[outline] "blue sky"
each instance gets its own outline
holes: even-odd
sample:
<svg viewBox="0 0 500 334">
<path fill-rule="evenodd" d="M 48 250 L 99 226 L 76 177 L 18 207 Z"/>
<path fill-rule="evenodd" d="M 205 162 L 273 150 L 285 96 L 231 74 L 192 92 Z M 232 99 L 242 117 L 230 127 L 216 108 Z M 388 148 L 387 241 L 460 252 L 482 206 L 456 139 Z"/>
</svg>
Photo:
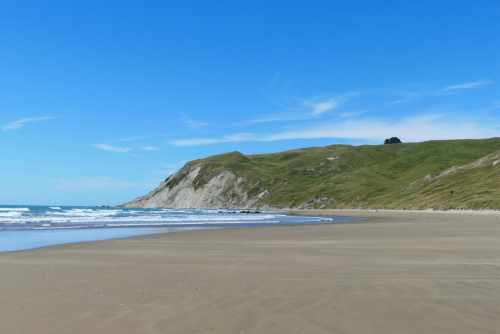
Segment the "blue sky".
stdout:
<svg viewBox="0 0 500 334">
<path fill-rule="evenodd" d="M 65 205 L 117 205 L 147 193 L 188 161 L 230 151 L 239 151 L 245 154 L 273 152 L 303 147 L 337 144 L 381 144 L 386 137 L 398 136 L 404 143 L 438 139 L 500 137 L 500 1 L 487 1 L 141 1 L 0 1 L 0 156 L 0 204 Z"/>
</svg>

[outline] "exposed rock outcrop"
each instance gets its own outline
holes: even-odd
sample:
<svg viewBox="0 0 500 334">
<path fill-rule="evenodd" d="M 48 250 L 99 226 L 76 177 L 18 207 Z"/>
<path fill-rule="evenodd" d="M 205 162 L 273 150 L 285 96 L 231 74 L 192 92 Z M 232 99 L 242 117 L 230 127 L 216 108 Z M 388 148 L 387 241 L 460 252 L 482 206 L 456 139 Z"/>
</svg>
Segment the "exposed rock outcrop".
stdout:
<svg viewBox="0 0 500 334">
<path fill-rule="evenodd" d="M 255 204 L 270 195 L 273 191 L 259 187 L 259 182 L 254 185 L 243 177 L 239 177 L 232 172 L 227 170 L 222 170 L 205 183 L 201 174 L 202 164 L 192 166 L 188 164 L 165 180 L 154 190 L 145 196 L 137 198 L 130 202 L 121 205 L 118 207 L 131 208 L 185 208 L 218 209 L 222 208 L 233 209 L 272 209 L 270 205 L 256 206 Z"/>
<path fill-rule="evenodd" d="M 454 176 L 461 172 L 468 170 L 473 169 L 480 167 L 487 166 L 492 167 L 500 163 L 500 151 L 492 154 L 488 155 L 469 164 L 461 166 L 455 166 L 448 169 L 439 174 L 430 174 L 421 179 L 411 183 L 404 189 L 407 190 L 420 186 L 424 185 L 425 183 L 432 182 L 448 177 Z"/>
</svg>

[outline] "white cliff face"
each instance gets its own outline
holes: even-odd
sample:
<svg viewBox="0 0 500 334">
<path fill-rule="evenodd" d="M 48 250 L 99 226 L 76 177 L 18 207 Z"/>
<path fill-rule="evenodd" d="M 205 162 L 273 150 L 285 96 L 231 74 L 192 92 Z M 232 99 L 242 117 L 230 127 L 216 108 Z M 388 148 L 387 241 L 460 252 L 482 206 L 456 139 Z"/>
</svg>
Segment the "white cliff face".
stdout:
<svg viewBox="0 0 500 334">
<path fill-rule="evenodd" d="M 253 191 L 249 196 L 247 189 L 253 185 L 244 178 L 239 177 L 232 172 L 227 170 L 222 171 L 202 186 L 196 187 L 194 182 L 201 171 L 201 166 L 190 167 L 186 166 L 164 181 L 154 190 L 147 195 L 136 199 L 119 207 L 129 208 L 185 208 L 218 209 L 224 208 L 231 209 L 268 209 L 273 208 L 269 205 L 261 206 L 255 206 L 257 202 L 265 198 L 271 194 L 270 190 Z M 177 184 L 176 179 L 180 179 Z"/>
</svg>

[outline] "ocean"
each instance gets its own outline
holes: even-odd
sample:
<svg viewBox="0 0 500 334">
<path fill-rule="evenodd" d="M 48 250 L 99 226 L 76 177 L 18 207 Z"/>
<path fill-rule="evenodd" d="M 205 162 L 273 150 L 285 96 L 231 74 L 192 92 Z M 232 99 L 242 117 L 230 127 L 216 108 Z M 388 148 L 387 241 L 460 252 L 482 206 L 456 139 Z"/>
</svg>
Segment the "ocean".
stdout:
<svg viewBox="0 0 500 334">
<path fill-rule="evenodd" d="M 110 239 L 161 233 L 183 232 L 197 230 L 258 226 L 308 224 L 341 222 L 357 219 L 350 217 L 299 216 L 287 215 L 280 211 L 260 211 L 250 210 L 251 213 L 244 213 L 240 210 L 169 209 L 137 209 L 67 206 L 24 206 L 0 206 L 0 252 L 36 248 L 67 243 Z"/>
</svg>

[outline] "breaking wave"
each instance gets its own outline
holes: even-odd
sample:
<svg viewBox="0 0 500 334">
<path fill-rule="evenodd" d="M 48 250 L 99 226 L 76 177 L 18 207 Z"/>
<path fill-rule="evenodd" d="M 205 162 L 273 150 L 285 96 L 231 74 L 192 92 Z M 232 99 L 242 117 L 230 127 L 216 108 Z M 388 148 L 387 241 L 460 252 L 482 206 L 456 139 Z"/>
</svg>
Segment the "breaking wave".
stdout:
<svg viewBox="0 0 500 334">
<path fill-rule="evenodd" d="M 182 226 L 198 226 L 202 225 L 215 226 L 267 225 L 293 223 L 297 221 L 312 223 L 318 221 L 318 217 L 297 217 L 285 215 L 281 212 L 266 211 L 247 213 L 242 213 L 238 210 L 234 211 L 223 210 L 165 209 L 128 209 L 88 207 L 44 207 L 40 206 L 26 207 L 12 207 L 0 206 L 0 229 L 47 229 L 105 227 L 113 227 Z M 320 220 L 328 220 L 327 217 Z"/>
</svg>

